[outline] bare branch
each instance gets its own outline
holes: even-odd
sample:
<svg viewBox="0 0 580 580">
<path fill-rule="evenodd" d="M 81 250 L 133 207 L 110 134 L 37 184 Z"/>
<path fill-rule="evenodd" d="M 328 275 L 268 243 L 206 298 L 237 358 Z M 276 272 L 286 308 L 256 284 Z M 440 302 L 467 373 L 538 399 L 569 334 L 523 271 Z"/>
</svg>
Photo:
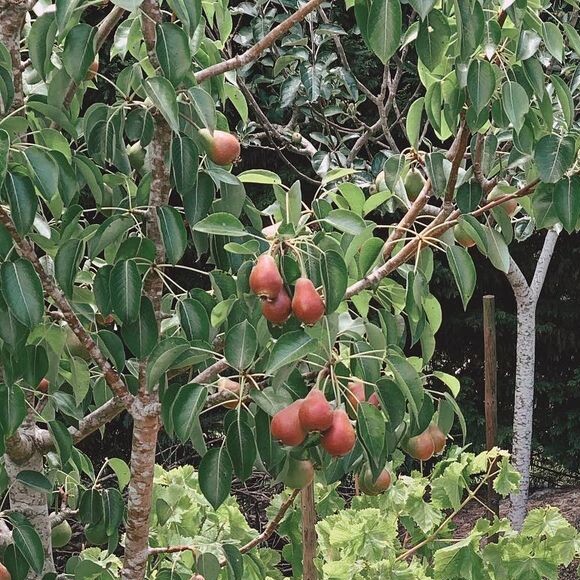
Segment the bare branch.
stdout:
<svg viewBox="0 0 580 580">
<path fill-rule="evenodd" d="M 543 287 L 547 273 L 561 229 L 561 226 L 555 226 L 548 231 L 545 237 L 542 249 L 536 265 L 534 276 L 530 286 L 530 290 L 535 301 L 537 302 Z"/>
<path fill-rule="evenodd" d="M 466 125 L 464 118 L 454 141 L 448 152 L 448 159 L 452 160 L 452 165 L 448 181 L 444 202 L 446 204 L 451 203 L 455 194 L 455 188 L 457 183 L 458 173 L 468 145 L 470 132 Z"/>
<path fill-rule="evenodd" d="M 242 54 L 233 57 L 220 63 L 215 64 L 195 73 L 195 80 L 200 83 L 211 78 L 229 71 L 241 68 L 255 61 L 261 54 L 265 50 L 273 45 L 276 41 L 293 27 L 297 23 L 303 20 L 308 14 L 317 9 L 324 0 L 311 0 L 281 23 L 275 27 L 257 43 Z"/>
</svg>

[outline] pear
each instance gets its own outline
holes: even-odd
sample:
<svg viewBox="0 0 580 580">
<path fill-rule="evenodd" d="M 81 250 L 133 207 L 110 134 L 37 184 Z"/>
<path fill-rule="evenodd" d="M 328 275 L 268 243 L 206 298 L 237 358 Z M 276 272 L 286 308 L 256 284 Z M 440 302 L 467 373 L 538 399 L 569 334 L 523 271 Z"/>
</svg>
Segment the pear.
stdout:
<svg viewBox="0 0 580 580">
<path fill-rule="evenodd" d="M 292 302 L 290 297 L 284 288 L 282 288 L 277 296 L 272 300 L 264 300 L 262 303 L 262 313 L 266 319 L 274 324 L 279 325 L 283 324 L 289 318 L 292 313 Z"/>
<path fill-rule="evenodd" d="M 235 135 L 221 130 L 214 130 L 212 134 L 208 129 L 202 128 L 199 133 L 209 158 L 218 165 L 231 165 L 240 155 L 241 150 L 239 141 Z"/>
<path fill-rule="evenodd" d="M 319 321 L 323 316 L 325 311 L 325 305 L 323 300 L 312 283 L 312 281 L 305 277 L 301 277 L 296 282 L 292 305 L 292 309 L 296 317 L 302 322 L 308 325 L 312 325 Z"/>
<path fill-rule="evenodd" d="M 268 254 L 262 254 L 258 259 L 256 264 L 252 269 L 249 279 L 249 285 L 252 292 L 259 296 L 273 301 L 281 292 L 283 285 L 283 280 L 278 270 L 277 264 L 272 256 Z"/>
</svg>

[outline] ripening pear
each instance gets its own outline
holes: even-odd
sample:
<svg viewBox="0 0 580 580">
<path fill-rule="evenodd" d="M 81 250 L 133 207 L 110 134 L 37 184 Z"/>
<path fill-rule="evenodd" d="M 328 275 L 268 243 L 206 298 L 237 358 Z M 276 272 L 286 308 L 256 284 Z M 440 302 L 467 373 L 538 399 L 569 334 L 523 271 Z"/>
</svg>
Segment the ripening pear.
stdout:
<svg viewBox="0 0 580 580">
<path fill-rule="evenodd" d="M 506 181 L 502 181 L 497 184 L 487 196 L 487 200 L 491 201 L 500 197 L 516 192 L 517 188 L 508 184 Z M 518 211 L 519 207 L 516 199 L 510 199 L 499 205 L 505 210 L 509 217 L 513 217 Z"/>
<path fill-rule="evenodd" d="M 384 492 L 391 486 L 392 480 L 392 475 L 388 469 L 383 469 L 380 473 L 376 480 L 374 480 L 369 466 L 365 466 L 359 476 L 359 488 L 364 494 L 374 496 Z"/>
<path fill-rule="evenodd" d="M 346 455 L 354 448 L 356 441 L 356 434 L 354 429 L 346 412 L 342 408 L 334 411 L 333 416 L 333 420 L 330 428 L 323 433 L 321 437 L 321 445 L 331 456 L 338 457 Z"/>
<path fill-rule="evenodd" d="M 214 130 L 213 134 L 206 128 L 199 130 L 199 134 L 202 139 L 205 148 L 209 158 L 218 165 L 231 165 L 240 155 L 241 150 L 239 141 L 235 135 L 221 130 Z"/>
<path fill-rule="evenodd" d="M 461 223 L 458 223 L 453 229 L 454 236 L 456 240 L 459 244 L 465 248 L 469 248 L 474 246 L 476 242 L 468 235 L 465 229 Z"/>
<path fill-rule="evenodd" d="M 380 407 L 380 402 L 378 396 L 374 391 L 367 400 L 365 397 L 365 385 L 360 381 L 350 381 L 347 386 L 347 391 L 346 395 L 349 403 L 347 406 L 349 412 L 354 417 L 356 415 L 359 402 L 364 401 L 376 407 Z"/>
<path fill-rule="evenodd" d="M 422 433 L 409 439 L 406 445 L 406 451 L 415 459 L 423 461 L 429 460 L 435 452 L 435 446 L 432 438 L 427 430 Z"/>
<path fill-rule="evenodd" d="M 307 431 L 325 431 L 332 425 L 333 419 L 333 410 L 322 391 L 315 388 L 309 392 L 299 410 L 299 417 L 302 427 Z"/>
<path fill-rule="evenodd" d="M 282 288 L 277 296 L 272 300 L 268 300 L 266 299 L 262 301 L 262 313 L 265 318 L 272 323 L 277 325 L 281 325 L 289 318 L 292 313 L 292 301 L 285 288 Z"/>
<path fill-rule="evenodd" d="M 296 281 L 293 299 L 292 300 L 292 309 L 295 316 L 302 322 L 308 325 L 312 325 L 319 321 L 324 316 L 325 308 L 324 302 L 311 280 L 305 277 L 301 277 Z"/>
<path fill-rule="evenodd" d="M 415 201 L 418 197 L 425 183 L 425 180 L 422 174 L 416 168 L 412 168 L 407 174 L 405 178 L 404 185 L 406 192 L 408 197 L 411 202 Z"/>
<path fill-rule="evenodd" d="M 249 285 L 252 292 L 259 296 L 273 301 L 281 292 L 283 285 L 283 281 L 274 258 L 268 254 L 262 254 L 258 259 L 249 276 Z"/>
<path fill-rule="evenodd" d="M 293 489 L 302 489 L 312 482 L 314 477 L 314 466 L 310 460 L 298 460 L 290 456 L 287 470 L 282 480 L 285 485 Z"/>
<path fill-rule="evenodd" d="M 446 436 L 436 424 L 432 423 L 428 428 L 427 431 L 431 437 L 434 444 L 434 454 L 438 454 L 442 452 L 445 447 L 446 443 Z"/>
<path fill-rule="evenodd" d="M 307 433 L 302 426 L 299 417 L 299 411 L 304 399 L 298 399 L 291 404 L 274 415 L 271 422 L 271 433 L 273 438 L 288 446 L 296 446 L 301 444 L 306 437 Z"/>
<path fill-rule="evenodd" d="M 51 536 L 52 546 L 55 548 L 62 548 L 69 544 L 72 537 L 72 532 L 71 527 L 66 519 L 51 530 Z"/>
<path fill-rule="evenodd" d="M 0 580 L 11 580 L 11 575 L 10 573 L 5 566 L 1 563 L 0 564 Z"/>
</svg>

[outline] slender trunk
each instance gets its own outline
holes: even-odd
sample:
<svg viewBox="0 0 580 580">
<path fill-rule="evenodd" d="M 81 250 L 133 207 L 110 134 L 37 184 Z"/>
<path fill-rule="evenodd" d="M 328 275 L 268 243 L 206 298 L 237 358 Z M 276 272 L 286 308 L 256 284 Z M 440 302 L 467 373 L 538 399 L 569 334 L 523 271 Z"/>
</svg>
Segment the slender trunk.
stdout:
<svg viewBox="0 0 580 580">
<path fill-rule="evenodd" d="M 134 413 L 134 421 L 131 460 L 131 481 L 128 498 L 127 525 L 125 547 L 125 555 L 122 574 L 123 580 L 137 580 L 145 578 L 148 555 L 149 541 L 149 519 L 151 511 L 151 506 L 153 486 L 153 474 L 155 463 L 156 444 L 159 426 L 159 419 L 157 414 Z"/>
<path fill-rule="evenodd" d="M 51 534 L 51 529 L 46 492 L 37 491 L 19 482 L 16 478 L 21 471 L 33 471 L 43 473 L 43 455 L 35 450 L 29 458 L 18 462 L 12 459 L 7 452 L 4 456 L 4 464 L 10 483 L 9 493 L 10 509 L 23 515 L 28 519 L 38 534 L 42 542 L 45 559 L 43 573 L 39 576 L 31 572 L 28 577 L 29 579 L 42 578 L 46 574 L 55 570 L 52 553 Z"/>
<path fill-rule="evenodd" d="M 0 1 L 0 40 L 9 52 L 11 57 L 14 88 L 14 101 L 11 108 L 16 109 L 22 106 L 24 99 L 22 87 L 22 73 L 20 67 L 21 63 L 20 48 L 21 30 L 24 23 L 27 10 L 27 0 L 12 0 Z M 0 113 L 5 113 L 8 111 L 3 111 L 0 105 Z"/>
<path fill-rule="evenodd" d="M 514 401 L 514 418 L 512 459 L 515 467 L 521 475 L 521 480 L 518 492 L 511 495 L 511 521 L 515 529 L 521 529 L 526 513 L 530 478 L 530 469 L 532 441 L 535 357 L 535 323 L 536 305 L 533 300 L 519 297 L 517 303 L 517 348 L 515 396 Z"/>
<path fill-rule="evenodd" d="M 303 548 L 303 580 L 317 580 L 317 573 L 314 561 L 316 555 L 317 541 L 317 536 L 315 527 L 316 521 L 316 514 L 314 498 L 314 485 L 312 482 L 301 491 L 302 528 Z"/>
</svg>

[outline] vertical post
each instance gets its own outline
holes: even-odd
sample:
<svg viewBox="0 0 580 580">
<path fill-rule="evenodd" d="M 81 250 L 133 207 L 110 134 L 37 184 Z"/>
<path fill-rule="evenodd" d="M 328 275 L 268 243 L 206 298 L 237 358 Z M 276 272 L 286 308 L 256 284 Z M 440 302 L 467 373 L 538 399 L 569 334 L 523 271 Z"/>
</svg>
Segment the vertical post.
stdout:
<svg viewBox="0 0 580 580">
<path fill-rule="evenodd" d="M 314 483 L 312 482 L 305 487 L 301 492 L 302 529 L 303 549 L 303 580 L 317 580 L 317 573 L 314 562 L 316 554 L 317 542 L 317 536 L 315 527 L 316 521 L 316 514 L 314 498 Z"/>
<path fill-rule="evenodd" d="M 496 334 L 495 305 L 495 296 L 486 294 L 483 298 L 483 322 L 484 346 L 485 403 L 486 437 L 486 449 L 491 450 L 497 443 L 497 357 Z M 492 509 L 496 516 L 499 516 L 499 497 L 492 487 L 493 482 L 491 479 L 488 483 L 487 496 L 488 506 Z"/>
</svg>

